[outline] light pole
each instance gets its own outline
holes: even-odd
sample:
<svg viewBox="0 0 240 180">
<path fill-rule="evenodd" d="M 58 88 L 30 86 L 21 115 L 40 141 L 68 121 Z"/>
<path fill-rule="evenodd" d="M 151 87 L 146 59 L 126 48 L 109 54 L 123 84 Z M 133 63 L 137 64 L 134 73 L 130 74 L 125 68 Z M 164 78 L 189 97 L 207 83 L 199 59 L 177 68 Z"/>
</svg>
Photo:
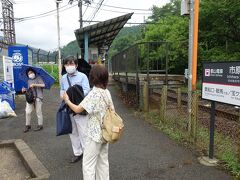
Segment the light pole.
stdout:
<svg viewBox="0 0 240 180">
<path fill-rule="evenodd" d="M 57 24 L 58 38 L 58 64 L 59 78 L 59 82 L 60 84 L 61 76 L 61 68 L 62 70 L 61 56 L 60 41 L 60 32 L 59 17 L 59 3 L 63 2 L 61 1 L 63 0 L 56 0 L 57 14 Z"/>
<path fill-rule="evenodd" d="M 79 0 L 78 2 L 79 12 L 79 16 L 80 28 L 84 27 L 83 26 L 82 17 L 82 0 Z"/>
</svg>

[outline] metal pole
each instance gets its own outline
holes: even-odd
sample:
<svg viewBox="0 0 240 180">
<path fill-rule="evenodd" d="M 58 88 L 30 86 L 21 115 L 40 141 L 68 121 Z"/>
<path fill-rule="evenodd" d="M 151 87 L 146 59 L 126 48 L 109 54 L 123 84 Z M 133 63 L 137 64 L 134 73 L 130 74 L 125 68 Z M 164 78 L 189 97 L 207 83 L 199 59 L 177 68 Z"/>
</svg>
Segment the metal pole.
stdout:
<svg viewBox="0 0 240 180">
<path fill-rule="evenodd" d="M 190 12 L 189 29 L 189 42 L 188 59 L 188 111 L 189 115 L 188 122 L 188 129 L 189 133 L 191 129 L 191 116 L 192 108 L 191 110 L 192 94 L 192 48 L 193 36 L 193 32 L 194 10 L 193 8 L 194 6 L 193 0 L 191 0 L 189 1 L 190 5 Z"/>
<path fill-rule="evenodd" d="M 136 93 L 137 97 L 136 97 L 137 99 L 137 104 L 139 109 L 140 105 L 140 96 L 139 98 L 140 94 L 140 90 L 139 79 L 139 66 L 140 68 L 139 63 L 139 46 L 141 45 L 137 44 L 135 45 L 137 49 L 136 50 L 136 55 L 135 53 L 136 57 L 136 70 L 135 68 L 136 72 Z"/>
<path fill-rule="evenodd" d="M 238 147 L 237 150 L 237 156 L 239 163 L 240 161 L 240 126 L 238 129 L 238 133 L 237 136 L 238 134 L 238 138 L 237 147 Z M 240 122 L 240 108 L 239 111 L 239 117 L 238 122 Z"/>
<path fill-rule="evenodd" d="M 149 78 L 150 80 L 149 76 L 149 72 L 150 60 L 150 54 L 149 56 L 150 50 L 150 42 L 147 43 L 148 47 L 147 46 L 148 50 L 147 48 L 147 55 L 148 53 L 147 58 L 148 58 L 147 61 L 147 80 L 149 86 Z"/>
<path fill-rule="evenodd" d="M 88 39 L 89 41 L 88 37 L 89 39 L 88 32 L 85 32 L 84 35 L 84 51 L 85 49 L 84 56 L 84 60 L 89 63 L 89 55 L 88 57 L 89 53 L 88 55 L 89 47 L 89 43 Z"/>
<path fill-rule="evenodd" d="M 168 68 L 169 58 L 168 53 L 169 55 L 169 45 L 167 41 L 166 44 L 166 66 L 165 79 L 165 83 L 168 87 Z"/>
<path fill-rule="evenodd" d="M 214 129 L 215 121 L 215 102 L 213 101 L 211 101 L 211 110 L 210 125 L 210 136 L 209 151 L 209 158 L 212 159 L 213 159 L 214 153 L 214 131 L 215 127 Z"/>
<path fill-rule="evenodd" d="M 80 28 L 84 27 L 83 26 L 82 15 L 82 0 L 79 0 L 78 2 L 79 12 L 79 16 Z"/>
<path fill-rule="evenodd" d="M 59 83 L 61 80 L 61 71 L 62 67 L 61 62 L 61 56 L 60 41 L 60 32 L 59 17 L 59 2 L 56 2 L 57 10 L 57 24 L 58 38 L 58 63 L 59 77 Z"/>
</svg>

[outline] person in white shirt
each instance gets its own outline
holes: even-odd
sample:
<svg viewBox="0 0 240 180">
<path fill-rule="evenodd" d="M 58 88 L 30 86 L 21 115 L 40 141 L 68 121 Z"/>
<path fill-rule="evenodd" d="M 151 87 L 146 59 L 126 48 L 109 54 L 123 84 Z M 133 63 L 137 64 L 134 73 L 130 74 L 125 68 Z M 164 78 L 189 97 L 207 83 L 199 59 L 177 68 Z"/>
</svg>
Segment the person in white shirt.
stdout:
<svg viewBox="0 0 240 180">
<path fill-rule="evenodd" d="M 79 85 L 82 87 L 84 95 L 85 96 L 89 93 L 90 89 L 90 87 L 89 82 L 87 77 L 84 73 L 77 71 L 78 61 L 76 57 L 72 56 L 69 56 L 64 59 L 63 63 L 67 73 L 63 75 L 61 81 L 61 85 L 60 96 L 62 97 L 63 94 L 67 91 L 69 87 L 75 85 Z M 75 163 L 82 159 L 83 154 L 85 146 L 86 133 L 86 129 L 88 117 L 88 115 L 82 115 L 78 114 L 74 115 L 73 113 L 70 114 L 72 125 L 72 132 L 73 133 L 69 134 L 72 146 L 73 152 L 73 156 L 70 161 L 70 163 Z M 70 86 L 69 84 L 70 81 Z"/>
</svg>

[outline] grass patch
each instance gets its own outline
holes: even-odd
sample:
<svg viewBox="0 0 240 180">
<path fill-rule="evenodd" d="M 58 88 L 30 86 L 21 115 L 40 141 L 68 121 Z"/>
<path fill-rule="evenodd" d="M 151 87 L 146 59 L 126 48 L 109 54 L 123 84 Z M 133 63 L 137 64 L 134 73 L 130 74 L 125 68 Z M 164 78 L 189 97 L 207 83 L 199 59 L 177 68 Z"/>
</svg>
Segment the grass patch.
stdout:
<svg viewBox="0 0 240 180">
<path fill-rule="evenodd" d="M 51 75 L 55 78 L 56 82 L 59 82 L 59 76 L 58 69 L 58 65 L 54 64 L 41 64 L 40 66 L 44 69 Z"/>
<path fill-rule="evenodd" d="M 196 144 L 191 143 L 187 129 L 186 122 L 187 124 L 187 119 L 183 117 L 171 117 L 167 117 L 164 123 L 159 120 L 159 113 L 156 109 L 148 113 L 144 113 L 144 117 L 146 121 L 147 121 L 159 129 L 166 134 L 172 139 L 178 142 L 183 143 L 189 147 L 195 149 L 200 155 L 208 156 L 209 142 L 209 129 L 200 126 L 198 127 Z M 224 135 L 215 131 L 214 156 L 220 160 L 221 164 L 233 174 L 237 179 L 240 178 L 240 163 L 237 159 L 237 144 L 229 137 L 224 136 Z M 140 114 L 143 115 L 143 112 Z"/>
</svg>

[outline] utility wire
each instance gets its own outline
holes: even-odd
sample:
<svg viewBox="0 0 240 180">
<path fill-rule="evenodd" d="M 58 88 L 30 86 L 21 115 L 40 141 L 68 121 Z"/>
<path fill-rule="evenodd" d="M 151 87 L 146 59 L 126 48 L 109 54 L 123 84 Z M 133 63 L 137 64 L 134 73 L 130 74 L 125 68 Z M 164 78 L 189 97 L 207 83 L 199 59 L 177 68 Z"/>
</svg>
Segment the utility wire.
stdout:
<svg viewBox="0 0 240 180">
<path fill-rule="evenodd" d="M 141 23 L 143 22 L 140 23 L 136 22 L 138 23 L 134 22 L 130 23 L 132 22 L 129 22 L 125 23 L 128 24 L 159 24 L 157 23 L 147 22 Z M 91 22 L 89 23 L 94 22 L 102 22 L 104 21 L 99 21 L 93 20 L 91 21 L 87 20 L 83 20 L 83 22 Z"/>
<path fill-rule="evenodd" d="M 51 15 L 56 12 L 56 9 L 46 12 L 36 15 L 19 18 L 17 18 L 15 19 L 21 20 L 35 18 L 41 17 L 45 17 L 45 15 Z M 58 9 L 62 9 L 66 7 L 67 5 L 63 6 Z"/>
<path fill-rule="evenodd" d="M 28 17 L 20 18 L 15 18 L 15 21 L 16 19 L 19 23 L 20 22 L 28 20 L 32 20 L 45 17 L 53 15 L 56 15 L 56 12 L 53 12 L 56 11 L 57 10 L 52 10 L 54 11 L 52 12 L 44 15 L 37 15 Z M 59 10 L 61 11 L 59 12 L 62 12 L 72 8 L 78 5 L 73 5 L 75 6 L 71 6 L 67 8 Z M 64 6 L 65 7 L 68 5 Z"/>
<path fill-rule="evenodd" d="M 21 4 L 25 4 L 36 3 L 31 0 L 28 1 L 15 1 L 16 6 L 17 5 Z"/>
<path fill-rule="evenodd" d="M 125 11 L 126 12 L 121 11 L 117 11 L 105 9 L 101 8 L 102 11 L 106 11 L 118 13 L 123 13 L 126 14 L 131 12 L 127 12 Z M 134 12 L 134 14 L 145 15 L 149 15 L 153 13 L 140 13 Z M 96 7 L 88 6 L 91 8 L 95 8 Z M 82 5 L 85 6 L 87 5 Z"/>
<path fill-rule="evenodd" d="M 16 23 L 17 22 L 21 22 L 23 21 L 36 19 L 46 17 L 51 15 L 55 15 L 56 13 L 56 9 L 49 11 L 36 15 L 30 16 L 19 18 L 15 18 Z M 66 5 L 59 8 L 60 10 L 60 12 L 70 9 L 78 5 L 76 4 L 71 6 L 67 8 L 64 7 L 66 7 L 69 5 Z M 126 14 L 126 13 L 130 13 L 131 12 L 116 11 L 112 10 L 104 9 L 101 8 L 102 11 L 106 11 L 110 12 Z M 96 10 L 94 11 L 98 12 L 97 11 L 95 11 L 98 10 L 94 7 L 87 5 L 84 4 L 83 6 L 87 6 L 86 7 L 84 14 L 85 14 L 88 7 L 92 8 L 96 9 Z M 152 14 L 150 13 L 140 13 L 135 12 L 133 13 L 139 15 L 143 15 Z M 93 19 L 96 16 L 92 16 L 92 21 Z M 88 20 L 91 18 L 87 18 Z M 101 6 L 98 9 L 99 10 Z M 66 8 L 64 9 L 62 8 Z"/>
<path fill-rule="evenodd" d="M 139 9 L 129 8 L 123 7 L 115 6 L 104 4 L 102 6 L 114 8 L 121 9 L 131 10 L 142 11 L 152 11 L 148 9 Z M 95 4 L 99 4 L 97 3 L 92 3 Z"/>
<path fill-rule="evenodd" d="M 84 16 L 89 6 L 88 4 L 82 16 Z"/>
<path fill-rule="evenodd" d="M 104 0 L 100 0 L 100 4 L 99 2 L 96 7 L 94 12 L 93 13 L 93 14 L 90 19 L 91 22 L 95 17 L 97 13 L 101 7 Z"/>
</svg>

